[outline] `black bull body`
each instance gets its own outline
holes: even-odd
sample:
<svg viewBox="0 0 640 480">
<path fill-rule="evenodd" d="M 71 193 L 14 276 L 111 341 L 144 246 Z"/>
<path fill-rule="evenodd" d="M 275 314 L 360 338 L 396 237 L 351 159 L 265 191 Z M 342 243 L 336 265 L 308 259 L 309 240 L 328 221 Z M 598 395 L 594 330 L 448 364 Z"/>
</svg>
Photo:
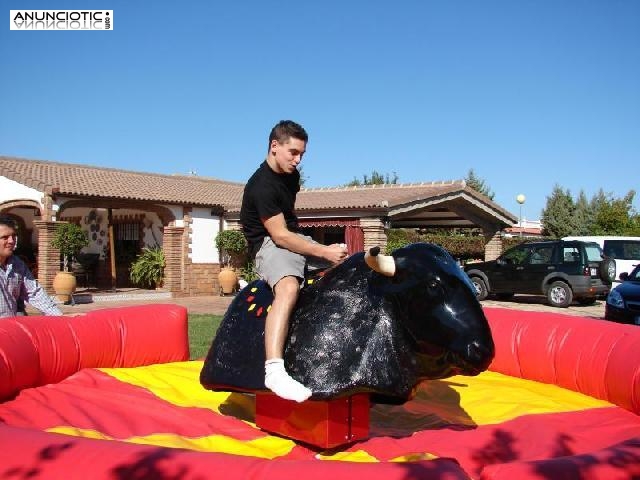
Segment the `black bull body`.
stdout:
<svg viewBox="0 0 640 480">
<path fill-rule="evenodd" d="M 286 369 L 293 377 L 312 390 L 312 399 L 329 399 L 368 391 L 392 401 L 404 401 L 410 398 L 414 387 L 422 380 L 443 378 L 458 374 L 476 375 L 488 367 L 494 355 L 494 346 L 489 326 L 469 280 L 454 260 L 444 249 L 432 244 L 416 243 L 394 251 L 392 257 L 381 255 L 374 248 L 369 254 L 357 253 L 313 282 L 305 282 L 292 317 L 284 355 Z M 236 297 L 226 313 L 203 366 L 199 381 L 208 389 L 256 392 L 264 390 L 264 320 L 273 297 L 270 289 L 263 281 L 256 281 L 244 288 Z"/>
</svg>

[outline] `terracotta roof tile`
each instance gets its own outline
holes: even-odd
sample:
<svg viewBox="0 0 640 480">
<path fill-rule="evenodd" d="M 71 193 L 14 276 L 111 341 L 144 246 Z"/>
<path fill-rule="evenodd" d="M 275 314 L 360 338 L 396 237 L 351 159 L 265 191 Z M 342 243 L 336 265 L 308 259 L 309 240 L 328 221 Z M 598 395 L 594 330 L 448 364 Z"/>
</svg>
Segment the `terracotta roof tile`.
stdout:
<svg viewBox="0 0 640 480">
<path fill-rule="evenodd" d="M 420 200 L 426 197 L 432 197 L 464 189 L 464 181 L 451 182 L 408 184 L 368 185 L 364 186 L 309 189 L 304 189 L 300 192 L 297 209 L 314 209 L 321 205 L 325 208 L 381 208 L 392 207 Z"/>
<path fill-rule="evenodd" d="M 182 204 L 229 207 L 238 205 L 242 196 L 243 184 L 208 178 L 177 175 L 164 175 L 74 164 L 0 156 L 0 174 L 10 179 L 44 192 L 72 196 L 106 197 L 120 199 L 147 200 L 172 204 Z"/>
<path fill-rule="evenodd" d="M 244 185 L 212 178 L 176 175 L 166 175 L 74 164 L 0 156 L 0 175 L 41 191 L 69 196 L 84 196 L 153 201 L 174 204 L 205 206 L 221 206 L 230 212 L 239 212 Z M 302 189 L 298 196 L 296 207 L 299 211 L 358 209 L 387 209 L 435 198 L 463 194 L 473 197 L 480 203 L 506 217 L 515 219 L 511 213 L 503 209 L 488 198 L 467 186 L 463 180 L 455 181 L 406 184 L 367 185 L 367 186 Z"/>
<path fill-rule="evenodd" d="M 329 209 L 369 209 L 376 208 L 393 210 L 395 208 L 422 202 L 426 200 L 436 200 L 440 198 L 447 200 L 457 196 L 471 197 L 485 209 L 493 211 L 514 222 L 516 217 L 484 195 L 467 186 L 464 180 L 455 181 L 428 182 L 407 184 L 392 184 L 329 188 L 309 189 L 303 189 L 298 196 L 296 206 L 299 211 Z"/>
</svg>

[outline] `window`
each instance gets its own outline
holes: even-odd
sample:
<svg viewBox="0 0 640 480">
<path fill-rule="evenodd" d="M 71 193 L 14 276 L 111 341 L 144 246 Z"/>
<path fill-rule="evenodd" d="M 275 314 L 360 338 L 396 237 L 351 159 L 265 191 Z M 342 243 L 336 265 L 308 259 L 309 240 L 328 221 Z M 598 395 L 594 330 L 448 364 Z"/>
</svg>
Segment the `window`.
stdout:
<svg viewBox="0 0 640 480">
<path fill-rule="evenodd" d="M 529 258 L 529 264 L 544 264 L 551 263 L 553 252 L 553 246 L 535 246 L 531 248 L 531 254 Z"/>
<path fill-rule="evenodd" d="M 501 257 L 506 263 L 510 264 L 519 265 L 523 264 L 525 259 L 527 255 L 527 251 L 521 247 L 517 247 L 508 251 Z"/>
<path fill-rule="evenodd" d="M 634 240 L 605 240 L 604 245 L 604 254 L 615 259 L 626 260 L 635 260 L 640 259 L 640 241 Z"/>
<path fill-rule="evenodd" d="M 587 258 L 589 262 L 597 262 L 602 261 L 602 251 L 599 246 L 600 245 L 594 244 L 586 244 L 585 249 L 587 254 Z"/>
<path fill-rule="evenodd" d="M 580 262 L 580 254 L 577 248 L 578 247 L 570 247 L 567 246 L 563 247 L 563 255 L 564 263 L 576 263 Z"/>
</svg>

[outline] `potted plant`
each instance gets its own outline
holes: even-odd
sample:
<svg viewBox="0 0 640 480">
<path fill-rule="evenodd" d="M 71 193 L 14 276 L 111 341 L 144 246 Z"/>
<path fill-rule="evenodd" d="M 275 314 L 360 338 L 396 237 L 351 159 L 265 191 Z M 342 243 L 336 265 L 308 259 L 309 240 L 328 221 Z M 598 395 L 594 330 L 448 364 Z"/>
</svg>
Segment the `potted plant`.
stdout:
<svg viewBox="0 0 640 480">
<path fill-rule="evenodd" d="M 218 277 L 222 295 L 225 294 L 233 293 L 237 287 L 238 278 L 233 267 L 241 264 L 243 257 L 246 256 L 247 248 L 247 242 L 242 232 L 238 230 L 224 230 L 219 232 L 215 239 L 215 244 L 220 252 L 222 267 Z"/>
<path fill-rule="evenodd" d="M 130 279 L 135 285 L 139 285 L 143 287 L 159 288 L 162 284 L 165 264 L 165 258 L 164 253 L 161 247 L 157 246 L 153 247 L 144 247 L 142 252 L 136 259 L 131 266 L 130 273 Z"/>
<path fill-rule="evenodd" d="M 243 288 L 255 280 L 260 279 L 255 269 L 255 264 L 251 261 L 247 261 L 244 266 L 240 270 L 240 277 L 239 284 L 241 289 Z"/>
<path fill-rule="evenodd" d="M 74 223 L 60 222 L 57 226 L 51 243 L 53 247 L 59 250 L 63 260 L 63 270 L 56 275 L 53 282 L 53 287 L 56 294 L 61 300 L 65 302 L 69 301 L 72 293 L 74 293 L 77 285 L 76 279 L 71 270 L 71 263 L 74 257 L 79 253 L 81 249 L 88 245 L 89 241 L 86 234 L 79 225 Z"/>
</svg>

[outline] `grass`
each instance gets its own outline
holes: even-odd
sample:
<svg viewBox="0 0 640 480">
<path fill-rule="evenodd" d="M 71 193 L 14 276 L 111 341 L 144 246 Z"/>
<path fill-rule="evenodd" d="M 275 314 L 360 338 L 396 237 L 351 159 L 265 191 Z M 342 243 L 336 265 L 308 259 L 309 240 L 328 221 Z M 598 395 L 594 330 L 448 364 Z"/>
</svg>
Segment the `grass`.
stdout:
<svg viewBox="0 0 640 480">
<path fill-rule="evenodd" d="M 204 358 L 208 352 L 216 332 L 222 320 L 223 316 L 219 315 L 199 314 L 189 314 L 188 319 L 188 328 L 190 351 L 190 359 L 192 360 Z"/>
</svg>

